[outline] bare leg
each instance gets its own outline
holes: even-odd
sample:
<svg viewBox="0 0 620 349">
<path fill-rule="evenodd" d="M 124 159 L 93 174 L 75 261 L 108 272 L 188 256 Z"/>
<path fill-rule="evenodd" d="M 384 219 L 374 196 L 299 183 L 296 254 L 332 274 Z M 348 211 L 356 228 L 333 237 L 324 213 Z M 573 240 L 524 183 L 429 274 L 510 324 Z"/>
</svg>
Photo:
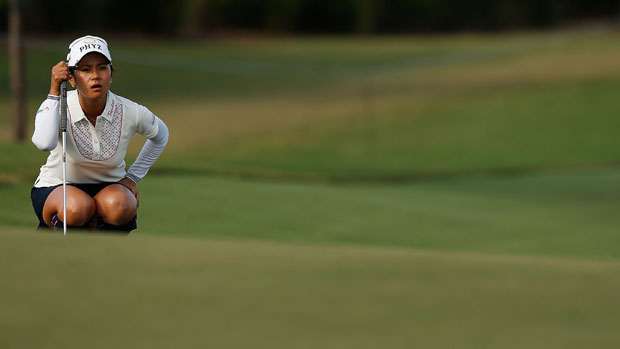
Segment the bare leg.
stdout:
<svg viewBox="0 0 620 349">
<path fill-rule="evenodd" d="M 56 213 L 59 219 L 66 222 L 69 226 L 82 226 L 89 222 L 95 213 L 96 206 L 93 198 L 83 191 L 71 185 L 67 185 L 67 217 L 63 217 L 63 188 L 60 186 L 53 190 L 46 200 L 43 210 L 43 219 L 48 226 L 52 227 L 52 218 Z"/>
<path fill-rule="evenodd" d="M 136 198 L 130 190 L 121 184 L 111 184 L 100 191 L 94 198 L 96 205 L 96 209 L 97 215 L 101 216 L 104 222 L 113 225 L 123 225 L 129 223 L 135 216 L 137 212 L 137 202 Z"/>
</svg>

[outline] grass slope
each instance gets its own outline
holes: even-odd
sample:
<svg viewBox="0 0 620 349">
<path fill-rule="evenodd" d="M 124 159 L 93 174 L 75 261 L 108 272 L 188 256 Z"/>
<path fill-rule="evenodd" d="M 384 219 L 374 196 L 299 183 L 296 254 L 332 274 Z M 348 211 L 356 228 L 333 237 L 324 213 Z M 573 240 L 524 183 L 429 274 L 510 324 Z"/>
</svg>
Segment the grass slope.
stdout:
<svg viewBox="0 0 620 349">
<path fill-rule="evenodd" d="M 394 248 L 339 246 L 314 246 L 248 241 L 220 241 L 138 236 L 127 238 L 90 235 L 59 236 L 39 233 L 3 232 L 0 236 L 1 273 L 4 286 L 1 291 L 0 344 L 3 348 L 45 347 L 50 348 L 167 348 L 171 347 L 282 348 L 409 348 L 414 345 L 429 348 L 566 348 L 617 347 L 620 343 L 616 310 L 620 303 L 619 263 L 614 262 L 426 252 Z"/>
<path fill-rule="evenodd" d="M 343 243 L 358 243 L 376 245 L 394 245 L 443 250 L 614 258 L 620 257 L 618 246 L 620 242 L 617 231 L 620 221 L 616 212 L 620 204 L 620 173 L 596 173 L 535 175 L 518 177 L 476 178 L 397 185 L 372 185 L 328 186 L 245 181 L 187 176 L 155 176 L 142 184 L 144 199 L 141 216 L 142 226 L 147 232 L 165 234 L 175 233 L 219 237 L 250 237 L 302 242 Z"/>
<path fill-rule="evenodd" d="M 142 200 L 139 215 L 139 229 L 135 235 L 150 234 L 220 238 L 247 238 L 305 243 L 350 243 L 372 245 L 390 245 L 448 251 L 462 251 L 599 258 L 620 258 L 617 229 L 620 223 L 616 210 L 620 205 L 620 173 L 603 171 L 568 174 L 555 173 L 509 177 L 476 177 L 392 185 L 361 184 L 351 185 L 307 184 L 243 180 L 186 175 L 151 175 L 139 184 Z M 0 226 L 34 227 L 36 222 L 28 197 L 29 184 L 16 184 L 1 186 Z"/>
</svg>

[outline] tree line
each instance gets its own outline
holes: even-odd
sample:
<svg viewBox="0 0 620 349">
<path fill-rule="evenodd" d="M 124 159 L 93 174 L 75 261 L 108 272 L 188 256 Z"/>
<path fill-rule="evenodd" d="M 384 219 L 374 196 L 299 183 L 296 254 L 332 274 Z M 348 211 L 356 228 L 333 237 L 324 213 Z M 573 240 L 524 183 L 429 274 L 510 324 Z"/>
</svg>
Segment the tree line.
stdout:
<svg viewBox="0 0 620 349">
<path fill-rule="evenodd" d="M 620 12 L 620 0 L 381 0 L 145 0 L 65 0 L 60 2 L 29 0 L 20 0 L 24 33 L 84 31 L 126 32 L 146 33 L 156 35 L 202 35 L 218 31 L 237 30 L 259 31 L 275 33 L 357 33 L 366 34 L 448 32 L 468 30 L 481 31 L 505 30 L 524 28 L 546 28 L 588 20 L 604 20 L 614 21 Z M 6 29 L 6 16 L 5 12 L 3 25 Z"/>
</svg>

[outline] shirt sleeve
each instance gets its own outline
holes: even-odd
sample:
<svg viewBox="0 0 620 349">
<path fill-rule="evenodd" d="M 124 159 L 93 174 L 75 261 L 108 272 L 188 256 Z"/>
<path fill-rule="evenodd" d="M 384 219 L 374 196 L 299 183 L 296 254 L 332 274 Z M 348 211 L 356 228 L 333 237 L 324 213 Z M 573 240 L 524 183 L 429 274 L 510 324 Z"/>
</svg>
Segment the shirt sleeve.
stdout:
<svg viewBox="0 0 620 349">
<path fill-rule="evenodd" d="M 141 105 L 138 105 L 137 120 L 136 132 L 140 134 L 149 139 L 151 139 L 158 134 L 159 123 L 157 122 L 158 118 L 147 108 Z"/>
<path fill-rule="evenodd" d="M 39 150 L 46 151 L 50 151 L 57 147 L 58 142 L 59 126 L 59 111 L 60 97 L 58 96 L 48 95 L 47 99 L 42 103 L 37 112 L 35 119 L 35 129 L 32 137 L 32 141 Z"/>
<path fill-rule="evenodd" d="M 146 141 L 146 142 L 138 156 L 127 172 L 126 177 L 130 178 L 136 184 L 145 176 L 151 167 L 159 157 L 163 151 L 168 141 L 169 134 L 168 129 L 164 122 L 155 116 L 158 131 L 156 135 Z"/>
</svg>

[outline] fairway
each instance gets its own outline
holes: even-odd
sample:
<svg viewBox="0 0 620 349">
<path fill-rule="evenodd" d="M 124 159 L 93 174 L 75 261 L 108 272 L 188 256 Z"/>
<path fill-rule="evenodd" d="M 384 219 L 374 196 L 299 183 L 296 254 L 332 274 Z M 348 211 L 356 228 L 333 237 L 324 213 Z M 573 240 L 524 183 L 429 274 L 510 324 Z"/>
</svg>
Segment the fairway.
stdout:
<svg viewBox="0 0 620 349">
<path fill-rule="evenodd" d="M 158 170 L 278 178 L 392 181 L 475 172 L 542 170 L 550 168 L 616 166 L 620 155 L 616 131 L 619 126 L 620 48 L 615 31 L 568 31 L 562 32 L 423 37 L 274 39 L 268 40 L 217 40 L 187 44 L 155 41 L 115 40 L 115 72 L 113 92 L 136 99 L 165 120 L 171 131 L 170 145 L 158 163 Z M 33 115 L 47 92 L 50 62 L 57 62 L 58 52 L 65 52 L 64 42 L 50 41 L 29 47 L 28 71 L 29 115 Z M 25 160 L 11 162 L 11 154 L 3 155 L 0 177 L 26 179 L 45 157 L 30 145 L 19 147 L 3 141 L 0 145 L 1 153 L 16 152 Z M 9 140 L 10 118 L 0 119 L 0 139 Z M 135 157 L 143 141 L 136 139 L 129 151 Z M 3 104 L 8 115 L 8 102 Z"/>
<path fill-rule="evenodd" d="M 171 132 L 167 149 L 138 187 L 141 198 L 137 229 L 127 237 L 72 231 L 68 237 L 34 230 L 37 224 L 28 193 L 47 155 L 30 144 L 12 141 L 6 47 L 0 51 L 0 275 L 0 348 L 192 348 L 619 348 L 620 268 L 620 137 L 620 43 L 617 31 L 603 29 L 548 32 L 386 37 L 229 38 L 187 42 L 129 38 L 109 38 L 115 69 L 113 91 L 145 105 L 165 121 Z M 33 116 L 49 87 L 49 69 L 66 51 L 66 40 L 41 39 L 27 42 L 28 115 Z M 137 136 L 130 146 L 127 164 L 137 156 L 145 140 Z M 30 116 L 27 138 L 34 127 Z"/>
</svg>

